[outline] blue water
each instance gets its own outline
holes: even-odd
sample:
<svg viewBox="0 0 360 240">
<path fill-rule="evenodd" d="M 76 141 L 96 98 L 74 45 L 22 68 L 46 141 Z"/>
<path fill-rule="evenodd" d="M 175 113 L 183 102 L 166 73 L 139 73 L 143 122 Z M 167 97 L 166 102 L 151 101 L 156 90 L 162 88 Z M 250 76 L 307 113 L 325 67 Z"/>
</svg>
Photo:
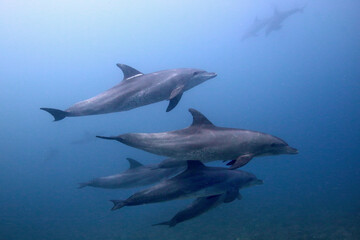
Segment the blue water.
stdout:
<svg viewBox="0 0 360 240">
<path fill-rule="evenodd" d="M 1 0 L 0 5 L 0 128 L 0 240 L 28 239 L 225 239 L 360 239 L 360 17 L 360 2 L 355 0 L 333 1 L 237 1 L 189 1 L 40 1 Z M 186 110 L 191 107 L 203 112 L 216 126 L 243 128 L 266 132 L 280 137 L 299 150 L 301 154 L 256 158 L 243 168 L 264 181 L 263 185 L 242 190 L 243 199 L 219 207 L 201 216 L 170 229 L 166 227 L 152 227 L 151 224 L 167 220 L 188 204 L 189 200 L 184 200 L 126 208 L 111 213 L 109 199 L 124 199 L 138 190 L 77 189 L 77 184 L 93 177 L 110 175 L 127 169 L 126 157 L 132 157 L 146 164 L 159 162 L 163 158 L 118 143 L 95 139 L 95 135 L 110 135 L 128 132 L 155 132 L 179 129 L 189 126 L 192 118 Z M 125 63 L 145 73 L 180 67 L 194 67 L 217 73 L 217 77 L 185 93 L 178 106 L 171 113 L 166 113 L 167 101 L 120 113 L 67 119 L 53 123 L 50 115 L 38 109 L 42 107 L 66 108 L 76 102 L 98 94 L 121 81 L 122 75 L 115 63 Z M 290 17 L 279 31 L 242 41 L 241 36 L 257 16 L 261 18 L 271 16 L 275 5 L 283 11 L 306 4 L 305 10 Z"/>
</svg>

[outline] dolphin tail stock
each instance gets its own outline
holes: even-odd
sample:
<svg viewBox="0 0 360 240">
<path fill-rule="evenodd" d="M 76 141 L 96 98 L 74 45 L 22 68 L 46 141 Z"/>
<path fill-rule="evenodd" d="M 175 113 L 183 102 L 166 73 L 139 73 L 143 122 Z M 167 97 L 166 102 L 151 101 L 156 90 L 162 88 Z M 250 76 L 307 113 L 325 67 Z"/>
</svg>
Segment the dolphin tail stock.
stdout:
<svg viewBox="0 0 360 240">
<path fill-rule="evenodd" d="M 113 211 L 121 208 L 125 206 L 126 204 L 124 200 L 110 200 L 114 205 L 111 209 L 111 211 Z"/>
<path fill-rule="evenodd" d="M 40 108 L 40 109 L 45 111 L 49 113 L 54 117 L 54 121 L 58 121 L 63 119 L 68 116 L 69 116 L 69 113 L 68 112 L 57 109 L 49 108 Z"/>
<path fill-rule="evenodd" d="M 169 227 L 174 227 L 177 223 L 174 221 L 170 221 L 172 220 L 168 221 L 167 221 L 155 224 L 151 225 L 154 226 L 167 225 Z"/>
<path fill-rule="evenodd" d="M 90 184 L 87 182 L 82 182 L 84 183 L 79 183 L 78 189 L 81 189 L 88 186 Z"/>
</svg>

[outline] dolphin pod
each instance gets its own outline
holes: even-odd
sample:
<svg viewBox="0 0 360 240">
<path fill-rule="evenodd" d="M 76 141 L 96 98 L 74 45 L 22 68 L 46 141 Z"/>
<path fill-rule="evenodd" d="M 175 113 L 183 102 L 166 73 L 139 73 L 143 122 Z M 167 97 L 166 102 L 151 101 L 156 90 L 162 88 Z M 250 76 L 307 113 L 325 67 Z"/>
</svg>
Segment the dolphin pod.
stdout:
<svg viewBox="0 0 360 240">
<path fill-rule="evenodd" d="M 146 189 L 139 191 L 124 200 L 111 200 L 113 204 L 112 211 L 127 206 L 134 206 L 188 198 L 196 198 L 193 202 L 177 213 L 168 221 L 157 223 L 152 226 L 163 225 L 171 227 L 196 217 L 224 203 L 232 202 L 237 198 L 241 200 L 240 189 L 256 185 L 263 184 L 254 174 L 240 170 L 234 170 L 245 165 L 254 157 L 285 154 L 297 154 L 298 150 L 290 146 L 283 140 L 272 135 L 256 131 L 233 128 L 219 127 L 215 125 L 197 110 L 190 108 L 189 111 L 193 117 L 192 124 L 188 127 L 183 129 L 158 133 L 128 133 L 115 136 L 96 136 L 99 138 L 117 141 L 132 147 L 168 158 L 156 164 L 144 165 L 133 159 L 127 158 L 130 165 L 129 169 L 121 173 L 109 176 L 96 178 L 79 184 L 79 188 L 90 187 L 114 189 L 140 187 L 148 185 L 153 185 Z M 124 111 L 165 100 L 169 101 L 166 111 L 170 111 L 176 107 L 184 92 L 212 78 L 216 77 L 216 73 L 210 73 L 199 69 L 185 68 L 167 70 L 146 74 L 124 64 L 116 64 L 123 72 L 124 78 L 122 82 L 110 89 L 94 97 L 77 103 L 65 110 L 46 108 L 40 108 L 50 113 L 56 121 L 69 117 L 93 115 Z M 255 21 L 244 39 L 255 35 L 266 26 L 270 26 L 268 19 Z M 228 161 L 229 168 L 219 167 L 208 167 L 203 164 L 217 160 Z M 287 13 L 284 19 L 297 11 Z"/>
<path fill-rule="evenodd" d="M 233 169 L 241 167 L 248 163 L 253 157 L 270 155 L 289 154 L 298 154 L 297 149 L 290 147 L 286 142 L 279 138 L 268 134 L 255 131 L 231 128 L 218 127 L 209 121 L 205 116 L 195 109 L 188 109 L 192 115 L 193 121 L 191 125 L 184 129 L 159 133 L 133 133 L 123 134 L 112 137 L 96 136 L 99 138 L 111 140 L 115 140 L 124 144 L 158 155 L 170 157 L 171 158 L 160 163 L 160 167 L 172 167 L 185 164 L 185 160 L 199 160 L 205 163 L 217 160 L 231 160 L 228 164 Z"/>
<path fill-rule="evenodd" d="M 201 197 L 207 197 L 227 193 L 231 194 L 233 192 L 238 193 L 239 189 L 263 183 L 254 174 L 239 170 L 231 170 L 226 168 L 214 167 L 207 167 L 199 161 L 188 160 L 187 163 L 187 168 L 185 171 L 174 177 L 157 184 L 149 188 L 136 193 L 125 200 L 111 200 L 114 205 L 112 209 L 113 210 L 119 209 L 125 206 L 133 206 L 154 203 L 186 198 Z"/>
<path fill-rule="evenodd" d="M 182 96 L 184 92 L 208 80 L 217 76 L 216 73 L 210 73 L 200 69 L 184 68 L 174 69 L 161 71 L 148 74 L 144 74 L 133 68 L 124 64 L 116 64 L 123 72 L 124 78 L 120 83 L 108 90 L 98 95 L 75 104 L 64 111 L 58 109 L 48 108 L 39 108 L 48 112 L 54 117 L 54 121 L 58 121 L 68 117 L 72 117 L 92 115 L 102 114 L 125 111 L 165 100 L 169 100 L 169 104 L 166 110 L 168 112 L 175 108 Z"/>
</svg>

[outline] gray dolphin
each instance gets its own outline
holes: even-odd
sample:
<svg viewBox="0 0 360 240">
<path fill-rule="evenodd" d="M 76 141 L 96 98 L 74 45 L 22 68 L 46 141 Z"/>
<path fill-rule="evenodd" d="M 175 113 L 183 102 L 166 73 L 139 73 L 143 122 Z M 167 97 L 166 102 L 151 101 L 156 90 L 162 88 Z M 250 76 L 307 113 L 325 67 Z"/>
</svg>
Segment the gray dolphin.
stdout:
<svg viewBox="0 0 360 240">
<path fill-rule="evenodd" d="M 271 32 L 279 30 L 282 28 L 282 24 L 285 20 L 286 19 L 292 15 L 299 12 L 303 12 L 305 6 L 304 6 L 300 8 L 296 8 L 286 11 L 280 11 L 276 8 L 274 9 L 274 13 L 272 17 L 270 19 L 266 27 L 265 32 L 266 35 L 269 35 Z"/>
<path fill-rule="evenodd" d="M 188 109 L 193 117 L 193 124 L 187 128 L 179 130 L 159 133 L 130 133 L 112 137 L 96 136 L 105 139 L 116 140 L 127 145 L 152 153 L 170 157 L 170 159 L 164 161 L 158 166 L 163 167 L 173 167 L 177 165 L 184 165 L 186 160 L 193 159 L 208 162 L 218 160 L 231 160 L 227 165 L 232 165 L 231 169 L 237 168 L 242 166 L 249 162 L 254 157 L 259 156 L 285 154 L 294 154 L 298 153 L 297 149 L 290 147 L 286 142 L 279 138 L 271 135 L 255 131 L 239 129 L 218 127 L 214 125 L 202 114 L 194 109 Z"/>
<path fill-rule="evenodd" d="M 179 102 L 184 92 L 204 82 L 209 79 L 216 77 L 216 73 L 210 73 L 203 70 L 190 68 L 183 68 L 160 71 L 148 74 L 144 74 L 137 70 L 124 64 L 116 64 L 123 71 L 124 79 L 118 84 L 112 88 L 94 97 L 77 103 L 64 111 L 51 108 L 40 108 L 54 116 L 54 121 L 58 121 L 68 117 L 84 116 L 89 115 L 103 114 L 124 111 L 165 100 L 169 100 L 169 104 L 166 111 L 171 111 Z"/>
<path fill-rule="evenodd" d="M 219 195 L 217 195 L 206 197 L 201 197 L 196 199 L 183 210 L 182 210 L 175 215 L 171 220 L 164 222 L 159 223 L 157 224 L 153 224 L 153 226 L 162 225 L 168 225 L 169 227 L 173 227 L 179 223 L 183 222 L 196 217 L 214 208 L 223 203 L 228 203 L 234 201 L 236 198 L 241 199 L 241 196 L 239 192 L 235 191 L 231 192 L 227 192 Z"/>
<path fill-rule="evenodd" d="M 256 17 L 252 24 L 245 32 L 243 35 L 241 40 L 243 41 L 247 39 L 252 37 L 256 37 L 259 32 L 264 28 L 265 28 L 267 24 L 268 24 L 270 19 L 269 18 L 259 19 Z"/>
<path fill-rule="evenodd" d="M 80 183 L 79 189 L 87 186 L 112 189 L 119 188 L 130 188 L 144 186 L 148 185 L 153 184 L 166 179 L 175 175 L 179 173 L 185 169 L 184 167 L 166 168 L 158 168 L 157 164 L 151 165 L 143 165 L 137 161 L 128 157 L 127 159 L 130 165 L 130 168 L 122 173 L 105 177 L 96 178 L 88 182 Z"/>
<path fill-rule="evenodd" d="M 134 194 L 125 200 L 111 200 L 114 204 L 112 211 L 127 206 L 133 206 L 145 204 L 161 202 L 179 199 L 201 197 L 217 195 L 229 192 L 237 191 L 242 188 L 258 184 L 262 184 L 262 180 L 257 179 L 255 175 L 244 171 L 236 170 L 230 170 L 226 168 L 212 167 L 207 167 L 199 161 L 187 161 L 187 169 L 174 177 L 159 183 L 149 188 Z"/>
</svg>

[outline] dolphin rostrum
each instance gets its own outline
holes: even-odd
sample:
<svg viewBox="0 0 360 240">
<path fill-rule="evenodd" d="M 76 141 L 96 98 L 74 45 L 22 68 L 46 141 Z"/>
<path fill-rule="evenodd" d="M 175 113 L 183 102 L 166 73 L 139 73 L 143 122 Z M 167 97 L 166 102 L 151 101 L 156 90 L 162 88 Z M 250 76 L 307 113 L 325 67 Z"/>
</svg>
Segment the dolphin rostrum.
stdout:
<svg viewBox="0 0 360 240">
<path fill-rule="evenodd" d="M 218 127 L 214 125 L 202 114 L 194 109 L 188 109 L 193 117 L 193 124 L 187 128 L 179 130 L 159 133 L 130 133 L 112 137 L 96 136 L 100 138 L 115 140 L 130 146 L 141 149 L 145 151 L 159 155 L 170 157 L 170 159 L 164 161 L 158 166 L 163 167 L 172 167 L 178 165 L 184 165 L 186 160 L 192 159 L 204 162 L 219 160 L 231 160 L 227 165 L 232 165 L 231 169 L 237 168 L 246 164 L 254 157 L 267 155 L 290 154 L 294 154 L 298 153 L 297 149 L 290 147 L 286 142 L 279 138 L 271 135 L 255 131 L 231 128 Z"/>
<path fill-rule="evenodd" d="M 195 200 L 184 209 L 178 212 L 171 220 L 164 222 L 159 223 L 157 224 L 153 224 L 153 226 L 162 225 L 168 225 L 169 227 L 173 227 L 179 223 L 183 222 L 196 217 L 216 207 L 222 203 L 228 203 L 234 201 L 236 198 L 241 199 L 241 196 L 239 192 L 234 191 L 232 192 L 228 192 L 218 195 L 211 196 L 207 197 L 202 197 L 198 198 Z"/>
<path fill-rule="evenodd" d="M 299 12 L 303 12 L 305 6 L 300 8 L 296 8 L 286 11 L 280 11 L 276 8 L 274 9 L 274 13 L 273 15 L 268 22 L 268 23 L 265 30 L 265 34 L 268 35 L 273 31 L 276 31 L 281 29 L 282 28 L 282 24 L 285 20 L 286 19 L 292 15 Z"/>
<path fill-rule="evenodd" d="M 166 168 L 158 168 L 157 165 L 143 165 L 137 161 L 128 157 L 127 159 L 130 165 L 130 168 L 122 173 L 105 177 L 96 178 L 88 182 L 78 184 L 80 189 L 87 186 L 112 189 L 119 188 L 130 188 L 144 186 L 148 185 L 153 184 L 166 179 L 175 175 L 179 173 L 185 169 L 184 167 Z"/>
<path fill-rule="evenodd" d="M 130 110 L 135 108 L 169 99 L 169 104 L 166 110 L 167 112 L 176 107 L 184 92 L 204 82 L 209 79 L 216 77 L 216 73 L 210 73 L 199 69 L 187 68 L 183 68 L 167 70 L 146 74 L 144 74 L 137 70 L 124 64 L 116 64 L 123 71 L 124 79 L 120 83 L 108 90 L 92 98 L 76 103 L 64 111 L 51 108 L 40 108 L 54 116 L 54 121 L 58 121 L 68 117 L 83 116 L 90 115 L 103 114 Z"/>
<path fill-rule="evenodd" d="M 217 195 L 229 192 L 237 191 L 241 188 L 247 187 L 258 184 L 262 184 L 261 180 L 257 179 L 255 175 L 244 171 L 236 170 L 230 170 L 226 168 L 212 167 L 207 167 L 199 161 L 189 160 L 191 161 L 187 161 L 187 169 L 183 172 L 171 178 L 157 184 L 149 188 L 136 193 L 125 200 L 111 200 L 114 204 L 112 211 L 127 206 L 133 206 L 145 204 L 161 202 L 179 199 L 203 197 Z"/>
</svg>

